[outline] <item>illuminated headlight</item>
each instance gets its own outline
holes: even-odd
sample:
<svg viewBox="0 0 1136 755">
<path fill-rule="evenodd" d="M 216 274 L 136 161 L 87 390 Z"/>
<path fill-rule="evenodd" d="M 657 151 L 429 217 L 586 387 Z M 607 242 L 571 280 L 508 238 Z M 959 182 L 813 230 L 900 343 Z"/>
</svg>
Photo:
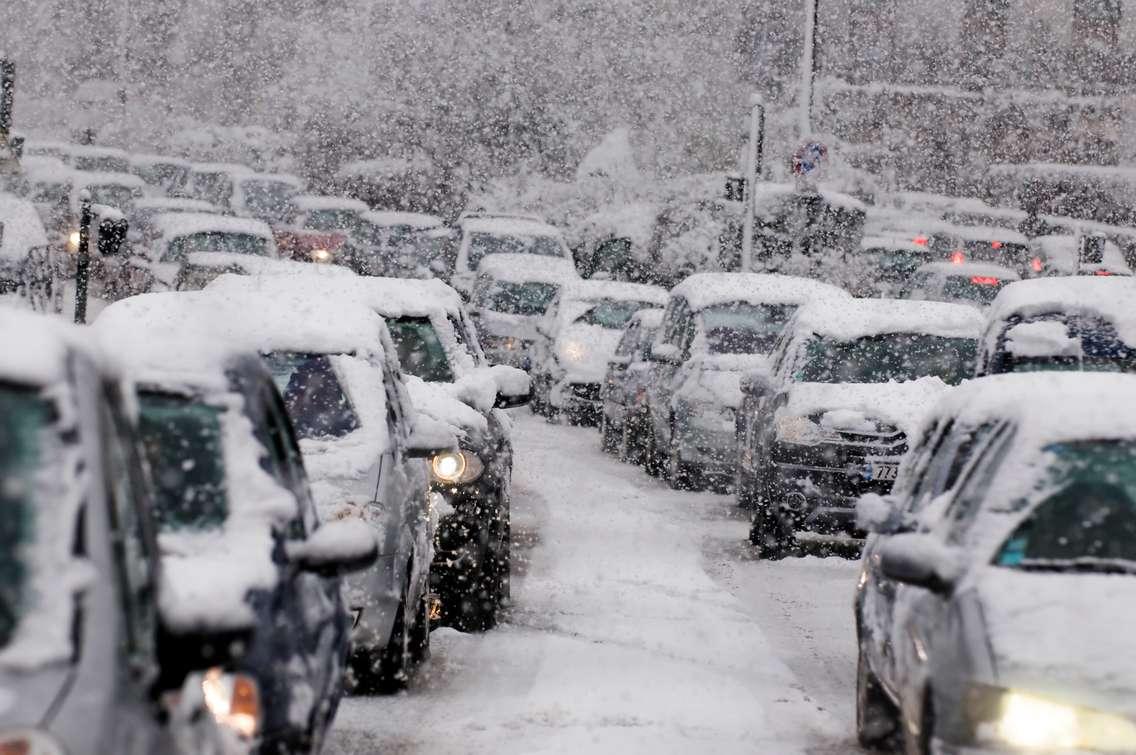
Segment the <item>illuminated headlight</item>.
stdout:
<svg viewBox="0 0 1136 755">
<path fill-rule="evenodd" d="M 0 755 L 66 755 L 66 751 L 55 739 L 45 732 L 33 729 L 0 731 Z"/>
<path fill-rule="evenodd" d="M 578 363 L 584 360 L 587 353 L 587 349 L 585 345 L 578 341 L 573 340 L 565 342 L 561 349 L 561 354 L 566 361 L 573 363 Z"/>
<path fill-rule="evenodd" d="M 322 248 L 317 248 L 310 251 L 310 256 L 313 262 L 318 263 L 325 263 L 330 262 L 333 258 L 333 254 L 328 249 Z"/>
<path fill-rule="evenodd" d="M 79 246 L 81 241 L 81 236 L 80 232 L 76 230 L 71 232 L 68 236 L 67 243 L 67 248 L 69 252 L 75 253 L 79 250 Z"/>
<path fill-rule="evenodd" d="M 1022 691 L 977 687 L 972 689 L 970 698 L 971 718 L 977 722 L 976 732 L 979 740 L 1008 746 L 1017 749 L 1042 752 L 1059 751 L 1136 752 L 1136 722 L 1121 716 L 1062 703 Z"/>
<path fill-rule="evenodd" d="M 202 690 L 204 703 L 219 725 L 232 730 L 244 739 L 254 739 L 260 728 L 262 715 L 258 685 L 254 679 L 243 674 L 226 673 L 217 668 L 207 671 L 202 680 Z"/>
<path fill-rule="evenodd" d="M 781 416 L 775 422 L 776 439 L 781 442 L 800 445 L 815 445 L 828 441 L 840 439 L 837 435 L 823 429 L 820 425 L 806 417 L 796 416 Z"/>
<path fill-rule="evenodd" d="M 464 450 L 455 452 L 449 451 L 435 455 L 431 461 L 431 472 L 434 479 L 448 485 L 466 484 L 479 478 L 484 470 L 484 465 L 476 455 Z"/>
</svg>

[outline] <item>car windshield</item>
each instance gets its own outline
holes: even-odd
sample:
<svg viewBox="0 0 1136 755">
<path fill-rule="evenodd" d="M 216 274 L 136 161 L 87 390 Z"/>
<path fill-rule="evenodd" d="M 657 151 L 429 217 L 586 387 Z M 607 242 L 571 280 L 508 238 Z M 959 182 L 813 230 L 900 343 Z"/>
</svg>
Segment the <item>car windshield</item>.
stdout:
<svg viewBox="0 0 1136 755">
<path fill-rule="evenodd" d="M 635 313 L 646 308 L 653 308 L 659 306 L 648 302 L 643 302 L 608 299 L 595 303 L 574 320 L 574 324 L 584 324 L 598 326 L 605 329 L 622 330 L 627 324 Z"/>
<path fill-rule="evenodd" d="M 1001 289 L 1012 281 L 990 276 L 975 276 L 949 276 L 944 280 L 942 292 L 945 298 L 954 301 L 972 302 L 985 306 L 991 304 Z"/>
<path fill-rule="evenodd" d="M 785 324 L 796 310 L 795 305 L 756 305 L 740 302 L 717 305 L 702 310 L 699 315 L 710 353 L 717 354 L 764 354 L 771 351 Z"/>
<path fill-rule="evenodd" d="M 227 207 L 232 193 L 232 184 L 228 175 L 223 172 L 210 172 L 206 173 L 196 173 L 192 175 L 191 190 L 193 197 L 204 200 L 221 207 Z"/>
<path fill-rule="evenodd" d="M 139 427 L 147 460 L 151 469 L 155 488 L 154 515 L 160 527 L 167 531 L 216 529 L 223 525 L 228 515 L 227 485 L 221 422 L 223 410 L 194 397 L 143 390 L 140 396 Z"/>
<path fill-rule="evenodd" d="M 359 229 L 360 219 L 357 213 L 350 210 L 336 209 L 312 210 L 306 214 L 303 225 L 304 229 L 328 232 L 336 232 L 355 233 Z"/>
<path fill-rule="evenodd" d="M 273 352 L 263 356 L 281 393 L 298 438 L 305 439 L 336 438 L 345 436 L 362 426 L 328 354 Z"/>
<path fill-rule="evenodd" d="M 259 219 L 271 223 L 283 223 L 294 214 L 294 208 L 290 200 L 298 192 L 291 184 L 281 181 L 252 179 L 242 181 L 240 185 L 244 196 L 244 203 L 250 214 Z"/>
<path fill-rule="evenodd" d="M 804 360 L 793 378 L 797 382 L 842 383 L 875 383 L 907 381 L 933 375 L 954 386 L 973 373 L 977 342 L 974 338 L 953 338 L 911 333 L 894 333 L 859 338 L 849 341 L 815 338 L 808 343 Z"/>
<path fill-rule="evenodd" d="M 95 172 L 107 172 L 124 173 L 129 172 L 130 168 L 129 162 L 126 158 L 109 156 L 89 156 L 77 155 L 72 158 L 72 167 L 77 170 Z"/>
<path fill-rule="evenodd" d="M 1136 573 L 1136 441 L 1089 441 L 1053 445 L 1046 449 L 1050 462 L 1043 489 L 1045 493 L 1032 512 L 1003 545 L 995 561 L 999 566 L 1036 570 Z"/>
<path fill-rule="evenodd" d="M 268 242 L 263 237 L 242 233 L 206 231 L 178 237 L 170 241 L 166 251 L 162 258 L 162 262 L 183 262 L 190 253 L 223 253 L 253 256 L 268 256 Z"/>
<path fill-rule="evenodd" d="M 26 555 L 35 535 L 37 504 L 36 491 L 45 467 L 44 450 L 47 431 L 53 417 L 52 406 L 33 389 L 0 385 L 0 479 L 3 483 L 0 487 L 0 648 L 6 647 L 11 641 L 16 628 L 29 605 L 27 590 L 30 575 Z"/>
<path fill-rule="evenodd" d="M 480 290 L 476 304 L 483 309 L 509 314 L 535 316 L 544 314 L 559 290 L 559 286 L 551 283 L 494 281 Z"/>
<path fill-rule="evenodd" d="M 1125 345 L 1112 324 L 1099 317 L 1053 314 L 1014 324 L 1007 328 L 1004 339 L 1005 358 L 1004 365 L 1006 371 L 1015 372 L 1065 371 L 1119 372 L 1136 372 L 1136 350 Z"/>
<path fill-rule="evenodd" d="M 435 328 L 428 318 L 405 317 L 388 321 L 388 326 L 397 351 L 402 370 L 427 382 L 453 382 L 455 378 L 447 354 Z"/>
<path fill-rule="evenodd" d="M 475 271 L 484 257 L 493 254 L 528 254 L 553 257 L 565 257 L 564 251 L 560 241 L 556 237 L 545 235 L 497 234 L 497 233 L 476 232 L 471 234 L 468 252 L 468 268 Z"/>
<path fill-rule="evenodd" d="M 105 184 L 101 185 L 90 185 L 86 187 L 91 192 L 91 198 L 94 203 L 107 205 L 123 211 L 128 211 L 132 209 L 135 198 L 134 190 L 130 187 L 117 184 Z"/>
</svg>

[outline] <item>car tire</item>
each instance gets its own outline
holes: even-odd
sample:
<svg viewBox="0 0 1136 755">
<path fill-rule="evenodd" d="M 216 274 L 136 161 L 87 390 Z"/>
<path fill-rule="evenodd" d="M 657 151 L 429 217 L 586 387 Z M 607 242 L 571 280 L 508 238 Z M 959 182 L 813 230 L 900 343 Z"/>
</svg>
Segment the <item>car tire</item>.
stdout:
<svg viewBox="0 0 1136 755">
<path fill-rule="evenodd" d="M 882 688 L 877 678 L 872 672 L 861 647 L 858 653 L 856 699 L 856 728 L 858 741 L 864 748 L 871 749 L 881 748 L 894 749 L 893 739 L 899 727 L 899 722 L 897 710 Z"/>
<path fill-rule="evenodd" d="M 606 412 L 601 415 L 600 427 L 601 443 L 601 448 L 604 453 L 611 455 L 619 453 L 622 444 L 623 434 L 617 436 L 611 425 Z"/>
</svg>

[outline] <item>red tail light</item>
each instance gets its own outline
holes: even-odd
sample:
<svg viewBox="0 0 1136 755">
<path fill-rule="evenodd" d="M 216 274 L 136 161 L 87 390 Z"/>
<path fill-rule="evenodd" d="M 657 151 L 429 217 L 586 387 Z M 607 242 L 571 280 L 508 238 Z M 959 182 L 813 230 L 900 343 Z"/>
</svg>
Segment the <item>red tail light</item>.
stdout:
<svg viewBox="0 0 1136 755">
<path fill-rule="evenodd" d="M 990 245 L 991 245 L 991 248 L 997 250 L 1002 248 L 1003 247 L 1003 243 L 999 241 L 992 241 Z"/>
<path fill-rule="evenodd" d="M 1040 272 L 1044 269 L 1044 265 L 1040 257 L 1034 257 L 1031 259 L 1030 264 L 1031 269 L 1035 272 Z"/>
<path fill-rule="evenodd" d="M 1113 274 L 1112 272 L 1105 270 L 1098 270 L 1094 272 L 1094 276 L 1112 276 Z"/>
<path fill-rule="evenodd" d="M 953 264 L 962 264 L 966 261 L 966 257 L 963 251 L 955 250 L 950 256 L 950 262 Z"/>
<path fill-rule="evenodd" d="M 973 276 L 971 279 L 971 283 L 978 285 L 997 285 L 1001 282 L 999 278 L 987 276 Z"/>
<path fill-rule="evenodd" d="M 926 247 L 929 243 L 928 237 L 924 236 L 918 236 L 913 239 L 913 243 L 917 245 Z"/>
</svg>

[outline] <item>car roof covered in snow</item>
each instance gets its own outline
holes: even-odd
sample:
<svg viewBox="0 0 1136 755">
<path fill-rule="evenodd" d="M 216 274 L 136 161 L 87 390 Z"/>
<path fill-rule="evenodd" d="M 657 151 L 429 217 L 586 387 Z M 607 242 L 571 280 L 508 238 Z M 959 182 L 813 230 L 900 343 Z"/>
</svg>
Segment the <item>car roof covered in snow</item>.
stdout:
<svg viewBox="0 0 1136 755">
<path fill-rule="evenodd" d="M 1112 323 L 1125 344 L 1136 345 L 1136 279 L 1128 277 L 1063 276 L 1020 281 L 1009 284 L 999 292 L 989 310 L 990 321 L 997 331 L 997 324 L 1015 316 L 1026 318 L 1046 314 L 1061 312 L 1088 314 L 1100 317 Z"/>
<path fill-rule="evenodd" d="M 561 283 L 579 280 L 579 275 L 572 261 L 565 258 L 526 254 L 496 254 L 488 256 L 481 261 L 478 270 L 479 276 L 487 276 L 494 279 L 514 283 L 534 282 Z"/>
<path fill-rule="evenodd" d="M 129 160 L 132 165 L 141 167 L 164 164 L 175 165 L 181 167 L 188 168 L 192 165 L 189 160 L 172 156 L 155 154 L 129 154 Z"/>
<path fill-rule="evenodd" d="M 432 214 L 410 212 L 392 211 L 382 211 L 368 210 L 360 216 L 366 221 L 380 227 L 403 226 L 410 226 L 414 228 L 423 230 L 440 227 L 444 224 L 441 218 Z"/>
<path fill-rule="evenodd" d="M 257 172 L 248 169 L 247 171 L 238 176 L 239 182 L 253 181 L 257 181 L 269 183 L 282 183 L 298 191 L 303 189 L 306 184 L 301 178 L 293 174 Z"/>
<path fill-rule="evenodd" d="M 659 286 L 644 284 L 611 281 L 582 280 L 569 283 L 562 288 L 562 298 L 566 301 L 589 301 L 605 299 L 646 302 L 662 306 L 666 304 L 668 296 L 667 291 Z"/>
<path fill-rule="evenodd" d="M 98 172 L 75 170 L 72 174 L 72 181 L 77 190 L 85 186 L 106 185 L 119 185 L 142 190 L 147 186 L 140 177 L 128 173 L 110 172 Z"/>
<path fill-rule="evenodd" d="M 360 200 L 346 197 L 325 195 L 301 194 L 289 198 L 293 205 L 301 212 L 308 212 L 322 210 L 344 210 L 361 213 L 368 211 L 368 205 Z"/>
<path fill-rule="evenodd" d="M 0 225 L 3 229 L 0 239 L 0 258 L 12 260 L 23 260 L 30 248 L 47 246 L 48 241 L 43 224 L 33 204 L 27 200 L 8 194 L 0 193 Z"/>
<path fill-rule="evenodd" d="M 60 173 L 73 170 L 58 158 L 50 155 L 26 155 L 20 158 L 20 166 L 24 174 L 30 177 L 34 177 L 39 174 L 55 172 Z"/>
<path fill-rule="evenodd" d="M 742 302 L 758 305 L 763 304 L 802 304 L 822 297 L 851 298 L 850 294 L 837 286 L 806 278 L 776 274 L 754 273 L 697 273 L 686 278 L 671 290 L 671 297 L 683 296 L 694 311 L 715 305 Z"/>
<path fill-rule="evenodd" d="M 1013 269 L 991 263 L 975 262 L 968 261 L 960 263 L 953 263 L 946 260 L 924 264 L 917 269 L 917 274 L 931 274 L 949 277 L 971 277 L 976 276 L 997 278 L 1001 280 L 1016 281 L 1020 279 L 1019 273 Z"/>
<path fill-rule="evenodd" d="M 134 211 L 161 211 L 165 210 L 172 211 L 215 213 L 219 212 L 215 205 L 205 200 L 176 197 L 144 197 L 136 200 L 134 206 Z"/>
<path fill-rule="evenodd" d="M 0 362 L 0 380 L 35 386 L 40 386 L 64 379 L 67 372 L 67 355 L 76 348 L 93 353 L 84 342 L 81 331 L 61 319 L 11 307 L 2 307 L 0 311 L 0 350 L 5 356 Z"/>
<path fill-rule="evenodd" d="M 204 162 L 204 163 L 191 163 L 191 172 L 196 174 L 213 173 L 226 173 L 242 176 L 246 174 L 255 173 L 252 169 L 246 166 L 236 163 Z"/>
<path fill-rule="evenodd" d="M 1047 235 L 1033 238 L 1030 243 L 1034 250 L 1044 256 L 1047 267 L 1072 275 L 1078 267 L 1078 237 L 1068 235 Z M 1109 271 L 1115 274 L 1131 275 L 1132 271 L 1119 247 L 1111 241 L 1105 241 L 1101 263 L 1083 265 L 1084 269 Z"/>
<path fill-rule="evenodd" d="M 865 251 L 875 249 L 897 250 L 908 251 L 926 254 L 930 254 L 931 250 L 924 244 L 916 243 L 914 239 L 908 237 L 875 235 L 877 236 L 867 236 L 861 241 L 860 248 Z"/>
<path fill-rule="evenodd" d="M 795 315 L 792 326 L 794 333 L 813 334 L 842 341 L 893 333 L 917 333 L 944 337 L 979 338 L 986 320 L 975 307 L 960 304 L 894 299 L 822 299 L 803 306 Z"/>
<path fill-rule="evenodd" d="M 269 226 L 262 221 L 208 213 L 184 212 L 182 213 L 165 213 L 155 216 L 152 223 L 162 237 L 167 239 L 199 233 L 229 233 L 250 235 L 270 240 L 274 238 Z"/>
<path fill-rule="evenodd" d="M 459 221 L 461 226 L 466 232 L 499 235 L 544 236 L 561 237 L 561 232 L 556 227 L 544 222 L 530 219 L 504 216 L 474 217 Z"/>
<path fill-rule="evenodd" d="M 348 178 L 354 177 L 385 176 L 390 176 L 414 170 L 430 170 L 433 166 L 432 162 L 422 154 L 409 158 L 389 157 L 355 160 L 344 163 L 337 171 L 338 176 Z"/>
</svg>

